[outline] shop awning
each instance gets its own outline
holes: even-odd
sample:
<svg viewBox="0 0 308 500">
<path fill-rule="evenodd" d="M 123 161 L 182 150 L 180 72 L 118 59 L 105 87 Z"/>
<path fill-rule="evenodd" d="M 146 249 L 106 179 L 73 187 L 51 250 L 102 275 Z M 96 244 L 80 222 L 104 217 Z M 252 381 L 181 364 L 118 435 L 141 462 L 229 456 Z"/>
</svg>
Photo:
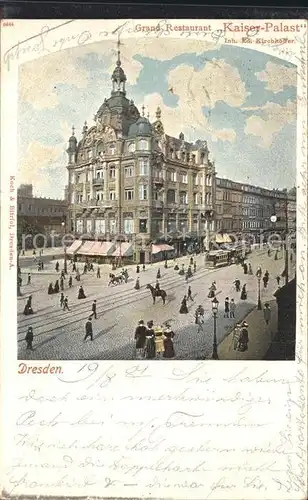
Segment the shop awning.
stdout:
<svg viewBox="0 0 308 500">
<path fill-rule="evenodd" d="M 67 249 L 67 254 L 71 254 L 76 253 L 78 249 L 82 246 L 83 242 L 84 241 L 77 239 L 79 240 L 74 240 L 72 244 Z"/>
<path fill-rule="evenodd" d="M 117 247 L 115 251 L 112 254 L 112 256 L 117 257 L 124 256 L 128 257 L 133 255 L 133 247 L 132 243 L 127 242 L 123 242 L 121 243 L 117 243 Z"/>
<path fill-rule="evenodd" d="M 156 254 L 161 252 L 174 251 L 174 247 L 171 246 L 167 244 L 158 244 L 154 245 L 153 243 L 152 248 L 152 254 Z"/>
<path fill-rule="evenodd" d="M 233 241 L 227 233 L 223 233 L 225 234 L 216 234 L 216 243 L 220 244 L 227 243 L 232 243 Z"/>
<path fill-rule="evenodd" d="M 94 246 L 96 242 L 92 241 L 85 241 L 81 248 L 79 249 L 78 253 L 83 254 L 91 254 L 91 250 L 93 246 Z"/>
</svg>

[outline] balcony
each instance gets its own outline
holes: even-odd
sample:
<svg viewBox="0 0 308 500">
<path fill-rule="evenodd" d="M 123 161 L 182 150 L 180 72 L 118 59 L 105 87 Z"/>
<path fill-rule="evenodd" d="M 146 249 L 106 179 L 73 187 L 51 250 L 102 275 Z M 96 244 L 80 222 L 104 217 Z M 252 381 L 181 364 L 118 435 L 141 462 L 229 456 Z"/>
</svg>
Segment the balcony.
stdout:
<svg viewBox="0 0 308 500">
<path fill-rule="evenodd" d="M 164 184 L 164 179 L 160 177 L 155 177 L 154 176 L 153 181 L 154 186 L 158 187 L 162 187 Z"/>
<path fill-rule="evenodd" d="M 104 179 L 99 177 L 95 178 L 94 178 L 92 182 L 93 186 L 103 187 L 104 185 Z"/>
</svg>

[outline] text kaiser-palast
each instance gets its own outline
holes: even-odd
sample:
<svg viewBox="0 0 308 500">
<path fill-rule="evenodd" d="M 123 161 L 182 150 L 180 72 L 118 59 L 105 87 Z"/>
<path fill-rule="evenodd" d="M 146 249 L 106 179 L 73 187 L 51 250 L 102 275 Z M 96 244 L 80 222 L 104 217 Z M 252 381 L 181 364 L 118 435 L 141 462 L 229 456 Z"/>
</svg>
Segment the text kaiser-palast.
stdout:
<svg viewBox="0 0 308 500">
<path fill-rule="evenodd" d="M 291 24 L 280 22 L 278 23 L 266 22 L 261 25 L 251 25 L 242 23 L 226 22 L 223 24 L 225 32 L 243 32 L 254 31 L 261 32 L 259 31 L 272 32 L 300 32 L 301 28 L 301 23 Z"/>
</svg>

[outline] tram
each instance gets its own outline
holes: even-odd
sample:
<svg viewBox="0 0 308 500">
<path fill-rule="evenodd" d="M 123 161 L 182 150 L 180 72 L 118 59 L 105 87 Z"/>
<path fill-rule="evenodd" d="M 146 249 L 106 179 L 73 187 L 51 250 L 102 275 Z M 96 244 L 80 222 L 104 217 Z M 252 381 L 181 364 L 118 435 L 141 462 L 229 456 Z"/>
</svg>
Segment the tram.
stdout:
<svg viewBox="0 0 308 500">
<path fill-rule="evenodd" d="M 231 264 L 231 252 L 226 250 L 218 250 L 214 251 L 210 251 L 207 255 L 205 265 L 210 268 L 216 268 L 226 266 Z"/>
</svg>

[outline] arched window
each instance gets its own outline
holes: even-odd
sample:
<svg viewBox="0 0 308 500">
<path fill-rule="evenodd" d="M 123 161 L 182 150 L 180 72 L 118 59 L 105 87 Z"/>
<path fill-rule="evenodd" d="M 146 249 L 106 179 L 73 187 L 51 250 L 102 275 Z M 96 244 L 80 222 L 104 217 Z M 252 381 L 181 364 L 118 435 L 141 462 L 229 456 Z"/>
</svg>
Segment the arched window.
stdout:
<svg viewBox="0 0 308 500">
<path fill-rule="evenodd" d="M 173 158 L 174 158 L 174 149 L 172 148 L 170 148 L 170 157 Z"/>
<path fill-rule="evenodd" d="M 167 192 L 167 203 L 175 203 L 175 190 L 173 190 L 169 189 Z"/>
<path fill-rule="evenodd" d="M 109 149 L 109 153 L 112 155 L 114 155 L 116 151 L 116 145 L 117 144 L 113 143 L 111 145 L 110 143 Z"/>
<path fill-rule="evenodd" d="M 135 152 L 136 148 L 135 144 L 136 143 L 132 142 L 128 144 L 128 151 L 131 152 Z"/>
<path fill-rule="evenodd" d="M 149 149 L 148 145 L 148 141 L 143 139 L 141 139 L 140 141 L 139 139 L 138 148 L 140 150 L 147 150 Z"/>
</svg>

